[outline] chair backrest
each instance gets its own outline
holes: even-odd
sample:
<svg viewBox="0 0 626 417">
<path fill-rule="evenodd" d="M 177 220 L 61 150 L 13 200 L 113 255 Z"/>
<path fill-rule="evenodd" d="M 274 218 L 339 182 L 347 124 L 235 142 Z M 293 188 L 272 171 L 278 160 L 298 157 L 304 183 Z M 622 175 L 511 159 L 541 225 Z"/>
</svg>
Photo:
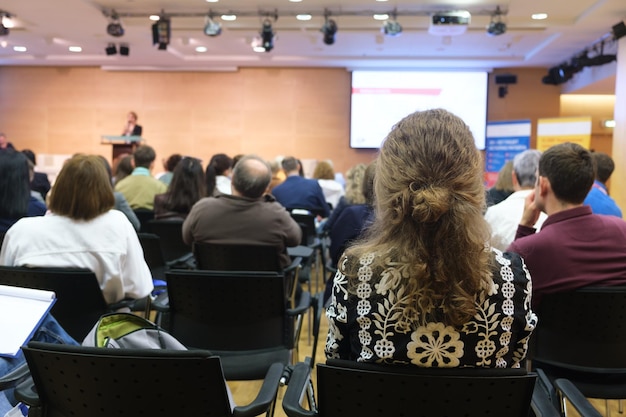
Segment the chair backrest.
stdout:
<svg viewBox="0 0 626 417">
<path fill-rule="evenodd" d="M 57 301 L 52 308 L 51 313 L 68 333 L 77 341 L 81 342 L 101 316 L 109 310 L 94 272 L 86 269 L 58 268 L 36 268 L 0 266 L 0 285 L 7 285 L 49 290 L 56 292 Z"/>
<path fill-rule="evenodd" d="M 30 342 L 23 350 L 44 411 L 44 416 L 55 417 L 83 416 L 98 417 L 123 416 L 154 416 L 159 417 L 203 415 L 228 416 L 232 414 L 219 358 L 206 351 L 183 351 L 140 349 L 109 349 Z"/>
<path fill-rule="evenodd" d="M 207 270 L 254 271 L 268 271 L 281 272 L 281 267 L 278 251 L 275 246 L 267 245 L 214 244 L 214 243 L 194 242 L 193 246 L 193 250 L 198 269 Z"/>
<path fill-rule="evenodd" d="M 366 365 L 350 361 L 330 360 L 325 364 L 317 364 L 318 409 L 320 417 L 340 415 L 377 416 L 400 416 L 404 415 L 430 417 L 459 416 L 477 417 L 490 416 L 528 417 L 536 376 L 521 369 L 485 369 L 469 368 L 453 369 Z"/>
<path fill-rule="evenodd" d="M 543 296 L 537 311 L 539 322 L 532 335 L 532 364 L 546 364 L 555 365 L 561 368 L 623 368 L 626 372 L 626 286 L 613 286 L 611 287 L 587 287 L 568 292 L 551 294 Z"/>
<path fill-rule="evenodd" d="M 151 233 L 138 233 L 138 237 L 143 250 L 145 260 L 152 273 L 153 279 L 157 279 L 164 280 L 164 273 L 166 269 L 166 262 L 162 250 L 160 239 L 158 235 Z"/>
<path fill-rule="evenodd" d="M 149 232 L 148 226 L 148 222 L 154 219 L 154 211 L 149 209 L 135 209 L 133 210 L 138 219 L 140 223 L 140 232 Z"/>
<path fill-rule="evenodd" d="M 244 351 L 282 346 L 289 348 L 293 347 L 293 326 L 287 317 L 284 278 L 281 273 L 262 271 L 209 271 L 173 270 L 166 273 L 169 301 L 169 332 L 186 346 L 217 351 Z"/>
<path fill-rule="evenodd" d="M 291 216 L 301 228 L 302 232 L 301 245 L 306 246 L 310 246 L 314 244 L 317 236 L 316 228 L 315 223 L 315 214 L 303 214 L 291 212 Z"/>
<path fill-rule="evenodd" d="M 162 250 L 165 261 L 168 262 L 178 259 L 191 253 L 191 247 L 184 242 L 182 236 L 182 229 L 183 219 L 155 219 L 149 221 L 147 224 L 147 232 L 159 235 Z"/>
</svg>

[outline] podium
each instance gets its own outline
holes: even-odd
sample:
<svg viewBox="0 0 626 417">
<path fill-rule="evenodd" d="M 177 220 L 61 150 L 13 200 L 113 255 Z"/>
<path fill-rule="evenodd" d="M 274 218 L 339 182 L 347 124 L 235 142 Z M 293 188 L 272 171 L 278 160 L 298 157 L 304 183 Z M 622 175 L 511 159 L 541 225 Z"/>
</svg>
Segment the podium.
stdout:
<svg viewBox="0 0 626 417">
<path fill-rule="evenodd" d="M 138 136 L 132 136 L 103 135 L 101 138 L 101 144 L 112 145 L 112 160 L 114 161 L 119 155 L 127 153 L 132 154 L 136 148 L 138 146 L 145 141 L 142 137 Z"/>
</svg>

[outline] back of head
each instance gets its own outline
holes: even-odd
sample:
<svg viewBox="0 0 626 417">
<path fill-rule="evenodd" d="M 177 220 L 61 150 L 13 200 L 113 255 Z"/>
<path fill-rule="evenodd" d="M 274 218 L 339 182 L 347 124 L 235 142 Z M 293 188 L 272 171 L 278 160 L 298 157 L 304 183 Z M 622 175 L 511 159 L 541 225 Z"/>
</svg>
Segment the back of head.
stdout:
<svg viewBox="0 0 626 417">
<path fill-rule="evenodd" d="M 182 155 L 178 154 L 173 154 L 169 156 L 164 165 L 164 168 L 169 172 L 173 172 L 177 165 L 182 159 Z"/>
<path fill-rule="evenodd" d="M 185 157 L 178 163 L 174 169 L 171 183 L 168 188 L 169 194 L 165 206 L 169 210 L 181 213 L 188 213 L 193 205 L 201 198 L 206 197 L 206 191 L 203 168 L 200 160 L 195 158 Z"/>
<path fill-rule="evenodd" d="M 287 173 L 298 171 L 299 167 L 299 163 L 297 159 L 295 157 L 289 156 L 283 159 L 281 163 L 283 170 Z"/>
<path fill-rule="evenodd" d="M 551 188 L 556 198 L 563 202 L 571 204 L 581 204 L 584 200 L 593 184 L 595 176 L 595 170 L 590 152 L 580 145 L 568 142 L 553 146 L 544 152 L 540 159 L 538 170 L 540 176 L 545 177 L 549 180 Z"/>
<path fill-rule="evenodd" d="M 534 188 L 536 181 L 536 176 L 540 157 L 542 153 L 538 150 L 529 149 L 516 155 L 513 160 L 513 167 L 519 186 L 523 188 Z"/>
<path fill-rule="evenodd" d="M 24 154 L 12 150 L 0 151 L 0 217 L 15 219 L 22 217 L 26 215 L 30 193 L 28 160 Z"/>
<path fill-rule="evenodd" d="M 490 233 L 483 216 L 485 201 L 482 158 L 476 147 L 469 127 L 458 117 L 442 108 L 412 113 L 395 125 L 382 145 L 376 165 L 374 184 L 376 207 L 376 218 L 365 242 L 347 251 L 358 256 L 371 252 L 383 255 L 375 258 L 372 268 L 387 268 L 386 259 L 392 259 L 404 267 L 403 278 L 409 288 L 413 288 L 415 315 L 422 318 L 435 307 L 442 307 L 445 322 L 457 325 L 463 323 L 475 313 L 475 295 L 486 287 L 486 281 L 491 275 L 491 254 L 484 249 Z"/>
<path fill-rule="evenodd" d="M 114 171 L 115 182 L 119 182 L 119 181 L 132 173 L 133 169 L 133 156 L 129 154 L 121 156 L 113 163 L 115 164 Z"/>
<path fill-rule="evenodd" d="M 29 149 L 25 149 L 21 151 L 33 164 L 34 165 L 36 165 L 36 157 L 33 151 Z"/>
<path fill-rule="evenodd" d="M 257 156 L 251 155 L 242 158 L 236 166 L 233 173 L 232 184 L 235 190 L 243 196 L 250 198 L 260 198 L 268 188 L 271 180 L 271 169 L 268 163 L 263 159 Z"/>
<path fill-rule="evenodd" d="M 108 211 L 114 207 L 115 201 L 109 177 L 105 166 L 100 157 L 96 155 L 77 154 L 65 162 L 56 180 L 50 195 L 49 204 L 50 210 L 56 214 L 78 220 L 90 220 Z"/>
<path fill-rule="evenodd" d="M 376 167 L 376 161 L 372 161 L 367 167 L 364 172 L 362 183 L 362 193 L 366 204 L 370 205 L 374 205 L 374 183 Z"/>
<path fill-rule="evenodd" d="M 135 162 L 135 167 L 149 168 L 156 158 L 156 154 L 153 148 L 148 145 L 142 145 L 137 147 L 133 154 L 134 164 Z"/>
<path fill-rule="evenodd" d="M 366 168 L 366 164 L 357 164 L 349 169 L 346 174 L 346 178 L 345 197 L 349 204 L 362 204 L 366 202 L 363 195 L 363 188 L 362 186 L 364 175 Z"/>
<path fill-rule="evenodd" d="M 493 187 L 497 190 L 502 191 L 508 191 L 513 192 L 512 174 L 513 172 L 513 160 L 508 160 L 502 167 L 498 173 L 497 179 Z"/>
<path fill-rule="evenodd" d="M 314 169 L 313 178 L 318 179 L 335 180 L 335 174 L 331 164 L 327 161 L 319 161 Z"/>
<path fill-rule="evenodd" d="M 611 157 L 607 154 L 602 152 L 592 152 L 591 154 L 594 165 L 596 169 L 596 179 L 602 183 L 606 183 L 612 174 L 615 167 L 614 162 Z"/>
<path fill-rule="evenodd" d="M 214 154 L 210 161 L 209 165 L 213 167 L 215 171 L 216 175 L 223 175 L 228 170 L 232 168 L 233 163 L 233 159 L 225 154 L 221 153 L 219 154 Z"/>
</svg>

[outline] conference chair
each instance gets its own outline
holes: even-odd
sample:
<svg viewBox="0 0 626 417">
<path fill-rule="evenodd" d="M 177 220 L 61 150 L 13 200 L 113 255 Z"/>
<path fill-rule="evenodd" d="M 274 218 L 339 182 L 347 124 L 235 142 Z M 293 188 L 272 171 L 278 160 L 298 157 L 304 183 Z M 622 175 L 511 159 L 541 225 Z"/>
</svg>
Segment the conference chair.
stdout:
<svg viewBox="0 0 626 417">
<path fill-rule="evenodd" d="M 152 219 L 147 222 L 145 231 L 159 236 L 163 255 L 168 266 L 172 268 L 177 268 L 187 264 L 188 261 L 193 260 L 192 248 L 183 241 L 182 234 L 182 229 L 183 219 Z"/>
<path fill-rule="evenodd" d="M 103 314 L 125 307 L 135 310 L 143 309 L 146 316 L 150 307 L 148 302 L 141 306 L 140 300 L 126 300 L 110 305 L 106 303 L 95 273 L 87 269 L 71 268 L 39 268 L 0 266 L 0 285 L 6 285 L 47 290 L 55 292 L 57 300 L 52 308 L 51 313 L 60 324 L 74 339 L 80 343 Z"/>
<path fill-rule="evenodd" d="M 115 349 L 50 344 L 31 342 L 23 350 L 33 378 L 35 390 L 27 382 L 16 388 L 16 397 L 30 406 L 29 415 L 40 415 L 46 417 L 88 416 L 93 417 L 130 416 L 170 417 L 175 416 L 228 416 L 251 417 L 268 412 L 274 403 L 283 369 L 281 364 L 273 364 L 262 377 L 263 383 L 256 398 L 249 405 L 239 406 L 233 404 L 222 370 L 220 358 L 207 351 L 199 350 Z"/>
<path fill-rule="evenodd" d="M 572 400 L 567 388 L 575 388 L 581 392 L 583 397 L 620 400 L 620 410 L 622 406 L 621 400 L 626 398 L 626 286 L 610 286 L 608 287 L 587 287 L 567 292 L 544 295 L 536 311 L 539 321 L 531 339 L 531 365 L 540 375 L 544 374 L 555 387 L 552 397 L 560 400 L 561 411 L 566 412 L 566 398 Z"/>
<path fill-rule="evenodd" d="M 226 379 L 249 380 L 261 379 L 270 364 L 277 362 L 287 365 L 296 361 L 299 328 L 293 323 L 310 308 L 311 302 L 309 293 L 303 293 L 295 307 L 291 308 L 287 301 L 284 277 L 282 273 L 263 271 L 229 271 L 173 270 L 167 272 L 167 310 L 169 314 L 169 324 L 165 329 L 187 347 L 207 349 L 221 357 Z M 163 308 L 165 304 L 157 300 L 157 308 Z"/>
<path fill-rule="evenodd" d="M 154 211 L 149 209 L 134 209 L 133 211 L 137 217 L 140 223 L 140 227 L 139 232 L 149 232 L 148 225 L 147 225 L 149 221 L 154 219 Z"/>
<path fill-rule="evenodd" d="M 383 365 L 367 364 L 335 359 L 316 366 L 317 375 L 316 396 L 310 394 L 315 391 L 311 377 L 312 370 L 307 361 L 298 363 L 294 368 L 283 401 L 283 409 L 289 417 L 335 416 L 339 415 L 367 417 L 382 416 L 446 417 L 451 416 L 477 417 L 492 416 L 521 417 L 535 416 L 554 417 L 560 416 L 540 386 L 535 387 L 536 375 L 523 369 L 454 368 L 421 368 L 413 366 Z"/>
<path fill-rule="evenodd" d="M 163 254 L 159 236 L 152 233 L 140 233 L 137 234 L 143 250 L 145 260 L 152 274 L 153 279 L 165 281 L 165 272 L 168 268 L 168 267 Z"/>
</svg>

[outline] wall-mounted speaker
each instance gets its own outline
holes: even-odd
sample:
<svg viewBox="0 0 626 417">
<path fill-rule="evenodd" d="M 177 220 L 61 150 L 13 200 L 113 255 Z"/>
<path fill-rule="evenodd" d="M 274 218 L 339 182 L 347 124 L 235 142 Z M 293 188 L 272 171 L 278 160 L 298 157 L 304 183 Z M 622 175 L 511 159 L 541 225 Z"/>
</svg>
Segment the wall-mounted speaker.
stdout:
<svg viewBox="0 0 626 417">
<path fill-rule="evenodd" d="M 494 78 L 496 84 L 516 84 L 517 82 L 517 75 L 511 74 L 496 74 Z"/>
</svg>

